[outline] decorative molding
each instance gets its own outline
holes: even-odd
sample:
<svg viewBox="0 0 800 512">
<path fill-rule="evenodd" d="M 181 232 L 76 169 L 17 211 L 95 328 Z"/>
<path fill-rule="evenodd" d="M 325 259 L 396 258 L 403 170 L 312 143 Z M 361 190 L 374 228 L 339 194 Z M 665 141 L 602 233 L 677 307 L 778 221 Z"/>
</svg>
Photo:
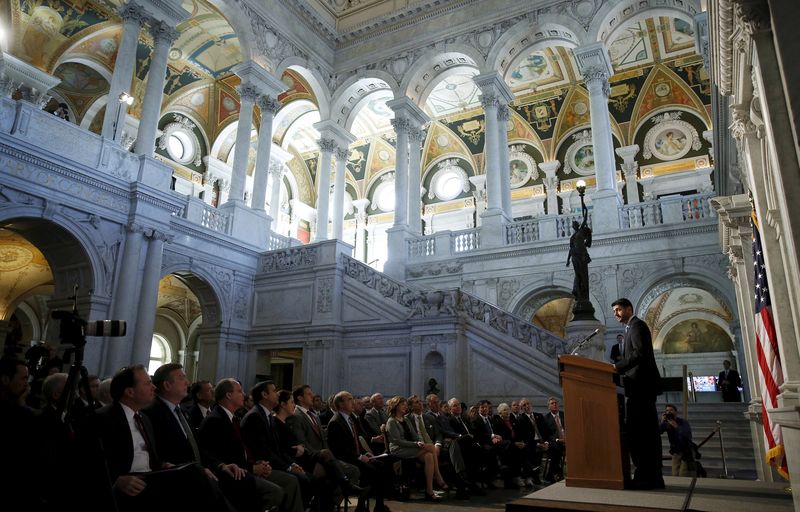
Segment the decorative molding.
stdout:
<svg viewBox="0 0 800 512">
<path fill-rule="evenodd" d="M 332 309 L 333 291 L 334 279 L 331 277 L 317 279 L 317 288 L 318 292 L 316 302 L 316 311 L 319 313 L 330 313 Z"/>
<path fill-rule="evenodd" d="M 274 116 L 281 107 L 281 103 L 277 100 L 268 95 L 262 95 L 257 99 L 257 104 L 263 116 L 265 114 L 269 114 Z"/>
<path fill-rule="evenodd" d="M 254 104 L 258 99 L 261 95 L 258 90 L 254 85 L 248 84 L 242 84 L 238 86 L 237 85 L 236 90 L 239 95 L 240 99 L 240 103 L 248 102 Z M 240 108 L 240 114 L 241 112 L 241 106 Z"/>
<path fill-rule="evenodd" d="M 279 251 L 274 251 L 263 256 L 261 259 L 259 267 L 261 272 L 269 273 L 280 272 L 289 272 L 301 269 L 316 266 L 318 257 L 318 247 L 299 247 L 297 248 L 291 248 Z"/>
<path fill-rule="evenodd" d="M 172 113 L 174 122 L 168 124 L 162 129 L 162 133 L 157 142 L 158 149 L 165 150 L 169 153 L 168 146 L 169 138 L 177 132 L 180 132 L 186 135 L 192 143 L 191 151 L 188 157 L 177 159 L 178 163 L 191 163 L 196 166 L 202 165 L 202 153 L 200 150 L 200 142 L 194 131 L 196 126 L 193 122 L 184 116 L 176 113 Z"/>
<path fill-rule="evenodd" d="M 335 140 L 331 138 L 325 138 L 323 137 L 318 140 L 318 144 L 321 152 L 330 153 L 336 150 L 338 146 Z"/>
</svg>

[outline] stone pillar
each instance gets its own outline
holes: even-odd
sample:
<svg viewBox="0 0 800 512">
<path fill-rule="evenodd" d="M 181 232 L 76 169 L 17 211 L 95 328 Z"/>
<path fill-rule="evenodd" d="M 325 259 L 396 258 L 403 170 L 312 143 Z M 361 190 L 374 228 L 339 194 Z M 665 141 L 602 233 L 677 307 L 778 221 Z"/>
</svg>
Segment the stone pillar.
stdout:
<svg viewBox="0 0 800 512">
<path fill-rule="evenodd" d="M 139 296 L 140 257 L 143 240 L 144 229 L 139 224 L 132 223 L 125 225 L 126 234 L 119 275 L 113 297 L 113 303 L 110 311 L 112 319 L 123 320 L 127 322 L 127 334 L 123 337 L 107 338 L 102 370 L 104 374 L 110 374 L 131 362 L 131 348 L 133 336 L 135 332 L 136 310 L 135 298 Z"/>
<path fill-rule="evenodd" d="M 573 50 L 576 59 L 589 92 L 591 125 L 595 160 L 596 189 L 592 196 L 593 211 L 592 216 L 593 231 L 597 233 L 606 233 L 619 230 L 619 213 L 620 201 L 616 186 L 616 177 L 611 126 L 608 108 L 608 98 L 610 89 L 608 79 L 614 72 L 606 49 L 603 43 L 598 42 Z"/>
<path fill-rule="evenodd" d="M 366 208 L 371 202 L 367 199 L 358 199 L 353 201 L 356 211 L 355 220 L 356 218 L 356 233 L 354 257 L 358 260 L 366 263 L 366 245 L 367 219 Z"/>
<path fill-rule="evenodd" d="M 421 200 L 421 152 L 423 148 L 426 132 L 421 129 L 413 128 L 409 134 L 409 169 L 408 192 L 408 218 L 409 232 L 416 235 L 421 234 L 421 211 L 422 207 Z"/>
<path fill-rule="evenodd" d="M 349 149 L 345 148 L 336 148 L 336 164 L 334 190 L 334 195 L 333 216 L 332 223 L 333 237 L 339 240 L 343 240 L 344 202 L 345 189 L 346 165 L 347 161 L 350 155 Z"/>
<path fill-rule="evenodd" d="M 149 238 L 139 299 L 134 336 L 131 362 L 146 365 L 149 361 L 157 306 L 159 283 L 160 283 L 164 241 L 170 238 L 166 234 L 153 230 L 144 236 Z"/>
<path fill-rule="evenodd" d="M 558 200 L 558 189 L 559 181 L 555 174 L 560 167 L 560 162 L 556 160 L 540 163 L 539 167 L 545 174 L 544 185 L 546 190 L 547 212 L 547 216 L 555 216 L 559 215 Z"/>
<path fill-rule="evenodd" d="M 508 143 L 508 123 L 510 116 L 510 111 L 508 105 L 501 102 L 498 108 L 497 114 L 498 126 L 498 166 L 500 170 L 502 202 L 502 208 L 504 213 L 509 219 L 513 219 L 512 202 L 510 184 L 510 163 Z"/>
<path fill-rule="evenodd" d="M 408 227 L 408 133 L 410 128 L 410 124 L 408 120 L 402 117 L 395 117 L 391 122 L 396 134 L 396 157 L 395 180 L 395 195 L 394 218 L 393 227 Z"/>
<path fill-rule="evenodd" d="M 626 185 L 626 194 L 627 204 L 636 204 L 640 202 L 640 198 L 636 176 L 638 168 L 638 164 L 634 159 L 640 148 L 637 144 L 618 148 L 615 151 L 617 155 L 623 158 L 624 162 L 622 166 Z"/>
<path fill-rule="evenodd" d="M 487 209 L 486 174 L 469 177 L 469 179 L 474 188 L 472 194 L 475 199 L 476 222 L 476 226 L 480 227 L 482 222 L 482 213 Z"/>
<path fill-rule="evenodd" d="M 284 163 L 276 160 L 270 161 L 269 171 L 269 178 L 271 182 L 270 207 L 269 215 L 272 219 L 271 230 L 275 233 L 278 222 L 278 217 L 280 214 L 280 193 L 284 168 Z"/>
<path fill-rule="evenodd" d="M 270 159 L 271 155 L 273 121 L 274 115 L 280 107 L 280 102 L 267 95 L 262 95 L 257 100 L 261 115 L 261 124 L 258 137 L 256 164 L 254 172 L 254 176 L 253 193 L 251 203 L 251 208 L 258 210 L 265 210 L 268 179 L 268 175 L 271 171 Z"/>
<path fill-rule="evenodd" d="M 485 131 L 484 164 L 486 179 L 487 203 L 487 213 L 492 212 L 502 211 L 502 193 L 501 174 L 497 162 L 498 143 L 497 112 L 499 106 L 499 102 L 495 96 L 491 96 L 486 94 L 481 94 L 481 104 L 484 110 L 484 114 L 486 126 Z"/>
<path fill-rule="evenodd" d="M 244 84 L 237 87 L 240 98 L 240 109 L 235 142 L 235 149 L 229 197 L 227 202 L 243 204 L 251 135 L 253 110 L 255 102 L 259 96 L 258 90 L 252 85 Z"/>
<path fill-rule="evenodd" d="M 162 21 L 153 21 L 151 30 L 154 41 L 154 47 L 150 64 L 137 137 L 134 148 L 135 154 L 153 157 L 155 142 L 161 111 L 161 106 L 164 95 L 164 87 L 166 76 L 168 55 L 171 46 L 180 34 L 175 28 Z"/>
<path fill-rule="evenodd" d="M 131 92 L 131 85 L 136 62 L 136 53 L 140 29 L 148 18 L 143 8 L 133 1 L 129 1 L 120 8 L 119 13 L 123 23 L 122 34 L 108 94 L 108 101 L 103 119 L 102 136 L 120 142 L 122 135 L 122 125 L 127 113 L 128 104 L 119 104 L 118 98 L 122 92 Z"/>
<path fill-rule="evenodd" d="M 329 206 L 330 184 L 331 162 L 332 153 L 336 148 L 336 140 L 327 138 L 321 138 L 318 142 L 320 149 L 320 155 L 317 172 L 317 180 L 316 229 L 312 241 L 316 242 L 328 239 L 328 212 Z"/>
</svg>

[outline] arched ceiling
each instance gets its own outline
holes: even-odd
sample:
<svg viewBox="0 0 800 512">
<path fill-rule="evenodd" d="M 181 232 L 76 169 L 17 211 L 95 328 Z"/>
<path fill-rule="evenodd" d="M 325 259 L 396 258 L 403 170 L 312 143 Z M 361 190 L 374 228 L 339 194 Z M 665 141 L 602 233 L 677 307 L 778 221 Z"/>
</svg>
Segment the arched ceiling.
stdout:
<svg viewBox="0 0 800 512">
<path fill-rule="evenodd" d="M 44 285 L 49 285 L 53 283 L 53 276 L 50 266 L 45 257 L 37 247 L 20 235 L 8 229 L 0 229 L 0 290 L 4 291 L 0 299 L 0 319 L 6 319 L 13 313 L 13 309 L 19 300 Z"/>
<path fill-rule="evenodd" d="M 478 88 L 472 78 L 480 73 L 477 69 L 469 67 L 461 67 L 438 82 L 427 97 L 424 109 L 428 115 L 437 117 L 468 110 L 476 107 L 480 104 Z"/>
<path fill-rule="evenodd" d="M 187 20 L 178 25 L 180 35 L 170 51 L 169 56 L 170 64 L 178 68 L 188 67 L 203 75 L 218 77 L 228 73 L 231 67 L 241 61 L 241 49 L 238 38 L 230 25 L 215 8 L 208 3 L 200 0 L 183 0 L 182 7 L 192 14 Z"/>
</svg>

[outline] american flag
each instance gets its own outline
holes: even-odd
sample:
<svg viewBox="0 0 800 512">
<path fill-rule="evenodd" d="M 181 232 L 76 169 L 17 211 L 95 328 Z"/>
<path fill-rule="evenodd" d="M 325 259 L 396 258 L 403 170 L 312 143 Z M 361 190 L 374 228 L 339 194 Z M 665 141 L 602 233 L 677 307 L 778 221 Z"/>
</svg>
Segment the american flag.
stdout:
<svg viewBox="0 0 800 512">
<path fill-rule="evenodd" d="M 770 298 L 762 245 L 756 215 L 752 211 L 751 218 L 753 233 L 753 242 L 752 246 L 754 266 L 755 306 L 755 328 L 762 406 L 764 434 L 767 450 L 766 459 L 783 477 L 788 479 L 788 472 L 783 445 L 780 425 L 773 423 L 768 413 L 768 409 L 778 408 L 777 397 L 783 378 L 777 337 L 772 315 Z"/>
</svg>

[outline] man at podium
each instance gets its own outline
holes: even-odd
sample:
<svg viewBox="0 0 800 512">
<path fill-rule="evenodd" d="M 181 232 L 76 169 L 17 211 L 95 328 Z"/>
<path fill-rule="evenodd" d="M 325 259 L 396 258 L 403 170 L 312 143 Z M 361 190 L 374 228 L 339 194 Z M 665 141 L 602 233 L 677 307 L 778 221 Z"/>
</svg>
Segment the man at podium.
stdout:
<svg viewBox="0 0 800 512">
<path fill-rule="evenodd" d="M 651 333 L 646 323 L 634 315 L 632 303 L 627 298 L 621 298 L 612 303 L 612 310 L 616 319 L 625 326 L 621 357 L 613 366 L 621 376 L 626 398 L 625 426 L 626 442 L 633 462 L 636 468 L 631 487 L 637 489 L 647 489 L 664 488 L 661 458 L 661 445 L 658 415 L 656 408 L 656 397 L 662 393 L 661 378 L 654 357 Z"/>
</svg>

